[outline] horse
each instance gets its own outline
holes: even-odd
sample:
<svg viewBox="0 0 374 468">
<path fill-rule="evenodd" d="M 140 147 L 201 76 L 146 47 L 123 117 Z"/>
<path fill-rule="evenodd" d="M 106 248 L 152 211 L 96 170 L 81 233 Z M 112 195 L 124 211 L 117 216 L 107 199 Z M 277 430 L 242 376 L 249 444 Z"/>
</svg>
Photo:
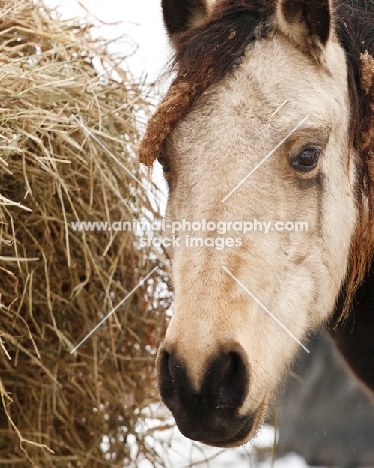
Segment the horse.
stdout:
<svg viewBox="0 0 374 468">
<path fill-rule="evenodd" d="M 215 447 L 238 447 L 253 438 L 264 421 L 285 375 L 299 352 L 307 352 L 307 340 L 321 325 L 326 327 L 350 369 L 369 392 L 374 393 L 374 117 L 374 3 L 370 0 L 162 0 L 163 19 L 175 53 L 171 66 L 173 81 L 148 124 L 139 148 L 139 160 L 150 168 L 156 160 L 161 164 L 169 189 L 165 222 L 165 247 L 170 263 L 175 309 L 156 359 L 160 396 L 172 413 L 180 430 L 186 437 Z M 299 219 L 308 225 L 307 230 L 276 229 L 244 231 L 249 219 L 254 224 L 282 220 L 285 226 Z"/>
</svg>

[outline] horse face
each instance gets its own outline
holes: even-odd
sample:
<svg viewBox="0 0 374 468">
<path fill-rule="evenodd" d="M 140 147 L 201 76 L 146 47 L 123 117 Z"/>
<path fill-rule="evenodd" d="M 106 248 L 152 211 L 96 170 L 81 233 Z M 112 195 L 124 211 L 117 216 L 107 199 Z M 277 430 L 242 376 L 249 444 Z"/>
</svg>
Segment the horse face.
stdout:
<svg viewBox="0 0 374 468">
<path fill-rule="evenodd" d="M 330 5 L 319 3 L 318 8 L 310 2 L 301 3 L 291 0 L 276 6 L 272 20 L 274 27 L 266 37 L 248 46 L 240 65 L 204 92 L 170 134 L 163 153 L 170 189 L 166 220 L 166 237 L 177 239 L 169 249 L 175 294 L 174 313 L 158 356 L 159 385 L 162 398 L 171 410 L 182 433 L 195 440 L 218 446 L 236 446 L 252 438 L 263 420 L 266 408 L 285 371 L 300 348 L 299 343 L 331 314 L 346 272 L 350 246 L 357 218 L 353 193 L 354 177 L 349 145 L 349 102 L 345 56 L 331 29 Z M 209 11 L 201 1 L 190 1 L 190 21 L 180 22 L 181 29 Z M 293 232 L 279 227 L 302 221 L 305 229 Z M 171 21 L 171 2 L 164 1 L 165 24 Z M 253 222 L 253 229 L 245 233 L 245 222 Z M 178 45 L 180 31 L 175 30 L 173 40 Z"/>
</svg>

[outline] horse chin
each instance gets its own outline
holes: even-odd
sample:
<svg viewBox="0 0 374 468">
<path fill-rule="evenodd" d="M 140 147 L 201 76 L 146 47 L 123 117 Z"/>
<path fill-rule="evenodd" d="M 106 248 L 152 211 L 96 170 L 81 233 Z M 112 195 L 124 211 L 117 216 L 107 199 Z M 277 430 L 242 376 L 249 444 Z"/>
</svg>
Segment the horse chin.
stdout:
<svg viewBox="0 0 374 468">
<path fill-rule="evenodd" d="M 206 442 L 201 442 L 206 445 L 214 447 L 223 448 L 233 448 L 241 446 L 245 444 L 255 437 L 259 430 L 265 419 L 266 414 L 268 407 L 269 401 L 266 397 L 260 405 L 254 416 L 252 415 L 248 416 L 247 420 L 242 428 L 234 438 L 228 441 L 222 442 L 216 442 L 212 443 Z"/>
</svg>

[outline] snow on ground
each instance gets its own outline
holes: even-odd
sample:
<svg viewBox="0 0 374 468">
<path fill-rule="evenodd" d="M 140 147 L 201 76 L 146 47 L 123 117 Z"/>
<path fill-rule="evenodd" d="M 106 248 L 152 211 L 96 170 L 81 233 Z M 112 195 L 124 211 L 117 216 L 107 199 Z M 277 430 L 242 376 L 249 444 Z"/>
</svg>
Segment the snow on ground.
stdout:
<svg viewBox="0 0 374 468">
<path fill-rule="evenodd" d="M 308 468 L 308 465 L 298 456 L 293 454 L 273 462 L 269 453 L 268 448 L 272 446 L 273 435 L 274 431 L 268 427 L 264 427 L 261 431 L 259 437 L 251 444 L 249 443 L 240 448 L 222 450 L 193 442 L 187 439 L 179 432 L 177 428 L 173 428 L 162 435 L 162 440 L 170 442 L 170 448 L 165 448 L 165 446 L 159 443 L 153 444 L 157 452 L 161 454 L 165 463 L 168 468 L 188 468 L 193 466 L 203 468 Z M 143 461 L 138 464 L 138 468 L 155 468 L 149 461 Z M 266 448 L 266 457 L 263 453 L 262 448 Z M 260 441 L 270 443 L 262 445 Z"/>
<path fill-rule="evenodd" d="M 138 424 L 137 433 L 142 434 L 152 433 L 152 436 L 145 438 L 148 445 L 157 452 L 167 468 L 188 468 L 192 467 L 207 468 L 309 468 L 303 459 L 295 454 L 291 454 L 281 459 L 272 460 L 273 450 L 276 443 L 276 432 L 272 426 L 263 426 L 255 439 L 241 447 L 230 449 L 219 449 L 194 442 L 184 437 L 175 426 L 169 411 L 161 404 L 153 404 L 143 413 L 145 421 Z M 132 460 L 136 459 L 137 448 L 135 436 L 129 436 L 127 440 L 132 448 Z M 145 459 L 137 463 L 137 468 L 155 468 L 153 464 Z M 152 430 L 159 427 L 171 427 L 165 430 Z"/>
</svg>

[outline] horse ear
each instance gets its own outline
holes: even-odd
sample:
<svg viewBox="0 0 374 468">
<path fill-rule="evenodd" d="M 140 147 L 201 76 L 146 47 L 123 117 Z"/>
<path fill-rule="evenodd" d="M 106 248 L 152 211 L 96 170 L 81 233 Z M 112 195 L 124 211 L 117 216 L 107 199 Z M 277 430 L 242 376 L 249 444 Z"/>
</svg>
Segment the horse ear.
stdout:
<svg viewBox="0 0 374 468">
<path fill-rule="evenodd" d="M 205 19 L 208 13 L 208 8 L 205 0 L 162 0 L 162 7 L 164 23 L 170 38 L 175 46 L 178 44 L 178 36 L 182 33 L 199 24 Z"/>
<path fill-rule="evenodd" d="M 278 0 L 277 13 L 278 25 L 282 32 L 304 49 L 309 49 L 314 56 L 318 50 L 321 51 L 324 47 L 329 39 L 332 27 L 332 9 L 331 0 Z"/>
</svg>

